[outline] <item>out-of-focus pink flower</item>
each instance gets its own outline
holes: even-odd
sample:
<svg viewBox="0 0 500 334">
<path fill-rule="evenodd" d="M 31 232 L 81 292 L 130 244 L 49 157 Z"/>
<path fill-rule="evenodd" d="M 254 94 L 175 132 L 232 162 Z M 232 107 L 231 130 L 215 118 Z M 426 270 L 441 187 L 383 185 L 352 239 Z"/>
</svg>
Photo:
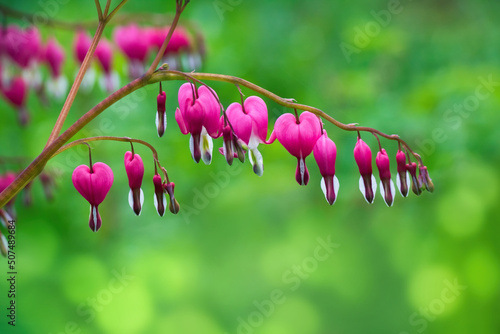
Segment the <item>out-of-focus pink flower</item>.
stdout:
<svg viewBox="0 0 500 334">
<path fill-rule="evenodd" d="M 39 30 L 35 27 L 30 27 L 24 30 L 16 26 L 12 25 L 7 27 L 4 36 L 4 40 L 3 44 L 5 51 L 9 56 L 12 61 L 22 68 L 25 69 L 32 65 L 32 63 L 37 61 L 41 53 L 41 40 Z"/>
<path fill-rule="evenodd" d="M 47 83 L 47 88 L 50 93 L 54 96 L 58 98 L 62 97 L 66 93 L 68 84 L 67 79 L 63 76 L 61 71 L 65 58 L 64 50 L 60 45 L 54 38 L 50 38 L 45 48 L 44 55 L 44 60 L 48 63 L 52 78 Z"/>
<path fill-rule="evenodd" d="M 83 62 L 92 42 L 92 38 L 90 36 L 87 32 L 83 30 L 79 30 L 76 35 L 73 46 L 74 53 L 75 57 L 80 64 Z M 89 66 L 81 84 L 82 90 L 87 92 L 91 90 L 95 83 L 96 75 L 94 68 L 91 66 Z"/>
<path fill-rule="evenodd" d="M 102 68 L 104 72 L 103 80 L 101 80 L 101 85 L 107 92 L 112 92 L 118 89 L 119 83 L 119 79 L 117 73 L 112 71 L 113 59 L 113 52 L 111 44 L 104 38 L 100 40 L 95 52 L 95 55 Z"/>
<path fill-rule="evenodd" d="M 2 87 L 2 92 L 6 99 L 15 107 L 18 114 L 19 121 L 22 126 L 28 125 L 29 119 L 29 115 L 26 108 L 26 103 L 28 91 L 28 87 L 26 84 L 24 79 L 20 77 L 14 77 L 7 86 L 5 83 Z"/>
<path fill-rule="evenodd" d="M 120 49 L 127 57 L 129 61 L 129 73 L 132 78 L 136 78 L 140 76 L 144 73 L 144 66 L 150 45 L 148 40 L 146 30 L 139 28 L 136 24 L 126 26 L 118 27 L 114 30 L 113 39 Z"/>
</svg>

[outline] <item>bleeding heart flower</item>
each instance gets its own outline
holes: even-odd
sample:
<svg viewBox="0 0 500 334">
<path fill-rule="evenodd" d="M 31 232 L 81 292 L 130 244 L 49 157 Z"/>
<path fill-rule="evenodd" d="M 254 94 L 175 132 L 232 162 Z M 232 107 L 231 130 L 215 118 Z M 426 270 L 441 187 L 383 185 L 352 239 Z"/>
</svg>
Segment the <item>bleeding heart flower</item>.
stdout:
<svg viewBox="0 0 500 334">
<path fill-rule="evenodd" d="M 425 187 L 426 190 L 433 193 L 434 187 L 433 183 L 430 177 L 426 166 L 419 166 L 419 181 L 421 185 Z"/>
<path fill-rule="evenodd" d="M 422 192 L 421 188 L 422 186 L 418 177 L 417 176 L 417 165 L 415 162 L 411 162 L 407 164 L 406 163 L 406 168 L 410 175 L 411 176 L 412 190 L 416 195 L 420 195 Z"/>
<path fill-rule="evenodd" d="M 164 189 L 161 176 L 159 174 L 155 174 L 153 177 L 153 181 L 155 192 L 154 197 L 154 201 L 155 207 L 159 215 L 163 217 L 165 210 L 167 204 L 166 202 L 165 189 Z"/>
<path fill-rule="evenodd" d="M 254 173 L 259 176 L 263 176 L 263 160 L 262 155 L 257 148 L 260 143 L 268 144 L 266 140 L 268 129 L 268 111 L 265 103 L 259 96 L 251 96 L 244 100 L 243 106 L 239 103 L 232 103 L 226 110 L 227 117 L 232 126 L 234 133 L 248 148 L 250 161 L 253 167 Z"/>
<path fill-rule="evenodd" d="M 66 93 L 68 85 L 68 81 L 62 74 L 61 69 L 65 59 L 65 56 L 63 48 L 60 45 L 54 38 L 50 38 L 45 49 L 45 60 L 49 65 L 50 70 L 52 79 L 47 82 L 47 88 L 50 93 L 57 98 L 61 98 Z"/>
<path fill-rule="evenodd" d="M 157 132 L 159 137 L 162 137 L 167 126 L 166 111 L 166 94 L 164 91 L 160 91 L 159 95 L 157 97 L 157 111 L 156 118 Z"/>
<path fill-rule="evenodd" d="M 315 145 L 321 134 L 321 124 L 319 118 L 313 113 L 305 111 L 300 116 L 298 120 L 295 115 L 288 113 L 281 115 L 276 121 L 274 131 L 270 141 L 274 140 L 273 134 L 291 155 L 296 157 L 298 161 L 296 171 L 296 181 L 301 185 L 307 185 L 309 178 L 309 173 L 305 161 L 306 157 L 311 154 Z"/>
<path fill-rule="evenodd" d="M 100 229 L 102 222 L 98 209 L 98 205 L 102 203 L 111 187 L 114 179 L 113 172 L 109 166 L 101 162 L 98 162 L 93 165 L 91 170 L 87 165 L 81 165 L 75 168 L 72 175 L 72 180 L 75 187 L 80 194 L 89 202 L 91 206 L 90 210 L 89 225 L 92 231 L 96 232 Z"/>
<path fill-rule="evenodd" d="M 2 92 L 6 99 L 17 109 L 19 121 L 22 126 L 26 126 L 29 121 L 29 116 L 28 112 L 26 108 L 26 103 L 28 91 L 28 87 L 26 84 L 24 79 L 20 77 L 16 77 L 11 80 L 9 84 L 2 85 Z"/>
<path fill-rule="evenodd" d="M 179 204 L 175 198 L 174 193 L 175 184 L 172 182 L 171 182 L 163 184 L 164 188 L 165 189 L 169 196 L 169 209 L 173 214 L 177 214 L 179 212 L 180 208 Z"/>
<path fill-rule="evenodd" d="M 105 88 L 106 91 L 111 92 L 115 91 L 119 85 L 119 78 L 116 72 L 112 71 L 112 67 L 113 53 L 111 44 L 107 40 L 103 38 L 99 42 L 95 51 L 95 55 L 101 66 L 104 72 L 104 77 L 100 80 L 101 87 Z"/>
<path fill-rule="evenodd" d="M 394 184 L 391 178 L 390 165 L 389 157 L 383 148 L 377 153 L 376 160 L 376 164 L 379 171 L 380 183 L 380 192 L 385 202 L 389 207 L 393 205 L 395 190 Z"/>
<path fill-rule="evenodd" d="M 407 197 L 409 192 L 410 176 L 407 170 L 406 165 L 406 155 L 403 151 L 399 150 L 396 155 L 397 169 L 397 176 L 396 183 L 398 188 L 400 192 L 403 197 Z"/>
<path fill-rule="evenodd" d="M 370 149 L 368 145 L 359 137 L 354 149 L 354 154 L 355 160 L 358 166 L 360 174 L 359 187 L 361 192 L 365 198 L 368 203 L 373 203 L 375 196 L 377 186 L 375 178 L 372 173 L 372 154 Z"/>
<path fill-rule="evenodd" d="M 36 61 L 40 55 L 41 47 L 41 39 L 39 31 L 36 27 L 30 27 L 24 30 L 16 26 L 8 26 L 3 35 L 4 42 L 3 43 L 6 52 L 15 63 L 22 68 L 25 69 L 31 66 Z"/>
<path fill-rule="evenodd" d="M 144 199 L 144 195 L 141 187 L 144 174 L 144 165 L 142 160 L 140 156 L 129 151 L 125 153 L 124 159 L 125 169 L 128 177 L 130 190 L 128 198 L 130 207 L 132 208 L 136 215 L 140 216 L 141 212 Z"/>
<path fill-rule="evenodd" d="M 150 45 L 145 31 L 134 24 L 115 28 L 113 35 L 114 40 L 120 49 L 127 57 L 129 61 L 129 74 L 131 78 L 136 78 L 141 76 L 144 72 L 144 65 L 149 49 Z"/>
<path fill-rule="evenodd" d="M 335 143 L 328 137 L 326 131 L 323 129 L 323 133 L 317 141 L 313 149 L 314 157 L 317 163 L 322 176 L 321 187 L 325 195 L 327 201 L 331 206 L 335 203 L 339 189 L 339 183 L 338 179 L 335 175 L 335 164 L 337 151 Z"/>
<path fill-rule="evenodd" d="M 211 164 L 213 145 L 212 138 L 217 138 L 219 135 L 220 123 L 219 125 L 220 109 L 217 96 L 214 91 L 202 85 L 198 90 L 192 83 L 185 83 L 180 87 L 178 95 L 179 108 L 176 109 L 175 117 L 180 129 L 183 134 L 191 133 L 190 144 L 190 148 L 193 159 L 197 163 L 202 159 L 206 165 Z"/>
<path fill-rule="evenodd" d="M 92 42 L 92 39 L 88 33 L 80 29 L 75 36 L 75 40 L 73 45 L 75 57 L 80 64 L 83 62 Z M 92 66 L 89 66 L 82 81 L 81 86 L 82 90 L 86 91 L 90 91 L 94 85 L 96 76 L 96 72 Z"/>
</svg>

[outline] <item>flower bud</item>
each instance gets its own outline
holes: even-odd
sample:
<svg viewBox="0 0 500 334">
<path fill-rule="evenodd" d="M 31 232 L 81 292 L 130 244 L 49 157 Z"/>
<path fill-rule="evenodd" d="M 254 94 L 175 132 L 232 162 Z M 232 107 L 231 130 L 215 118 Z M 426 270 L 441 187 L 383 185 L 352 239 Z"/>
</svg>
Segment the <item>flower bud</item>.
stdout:
<svg viewBox="0 0 500 334">
<path fill-rule="evenodd" d="M 369 147 L 359 136 L 354 149 L 354 154 L 355 160 L 358 166 L 361 176 L 359 180 L 359 188 L 365 199 L 369 203 L 373 203 L 375 196 L 377 186 L 375 178 L 372 173 L 372 155 L 371 151 Z"/>
<path fill-rule="evenodd" d="M 163 91 L 158 94 L 157 99 L 157 111 L 156 120 L 157 132 L 159 137 L 162 137 L 167 126 L 166 111 L 166 93 Z"/>
<path fill-rule="evenodd" d="M 322 135 L 317 141 L 313 150 L 314 157 L 317 163 L 322 176 L 321 187 L 325 195 L 327 202 L 332 206 L 336 201 L 339 188 L 339 183 L 335 173 L 335 164 L 337 151 L 335 143 L 328 137 L 325 130 Z"/>
<path fill-rule="evenodd" d="M 159 215 L 162 216 L 164 215 L 165 209 L 167 203 L 166 202 L 165 190 L 163 186 L 161 176 L 157 174 L 156 173 L 153 177 L 153 181 L 155 192 L 154 197 L 154 201 L 155 207 Z"/>
<path fill-rule="evenodd" d="M 433 192 L 434 190 L 434 186 L 432 181 L 430 177 L 426 166 L 423 166 L 419 167 L 419 179 L 421 183 L 421 185 L 425 186 L 425 189 L 430 192 Z"/>
<path fill-rule="evenodd" d="M 421 188 L 420 182 L 416 174 L 417 164 L 414 162 L 410 162 L 412 163 L 406 164 L 406 167 L 411 177 L 412 189 L 412 190 L 416 195 L 420 195 L 422 193 Z"/>
<path fill-rule="evenodd" d="M 392 179 L 391 180 L 390 163 L 389 158 L 385 150 L 383 148 L 377 153 L 376 160 L 376 164 L 379 171 L 380 183 L 380 192 L 385 202 L 389 207 L 393 205 L 395 189 Z"/>
<path fill-rule="evenodd" d="M 144 174 L 144 167 L 143 162 L 140 156 L 129 151 L 125 153 L 124 161 L 126 172 L 128 177 L 130 190 L 129 195 L 129 203 L 135 214 L 139 216 L 141 213 L 142 207 L 144 200 L 144 195 L 141 187 Z"/>
<path fill-rule="evenodd" d="M 233 136 L 231 128 L 228 123 L 225 127 L 224 125 L 222 129 L 223 137 L 223 153 L 225 157 L 228 164 L 232 165 L 233 160 L 234 156 L 233 149 Z"/>
<path fill-rule="evenodd" d="M 410 180 L 410 176 L 407 170 L 406 165 L 406 155 L 403 151 L 399 150 L 398 151 L 396 155 L 397 169 L 397 178 L 396 180 L 397 186 L 400 192 L 403 197 L 407 197 L 408 196 Z"/>
<path fill-rule="evenodd" d="M 169 204 L 169 209 L 173 214 L 177 214 L 179 212 L 180 208 L 179 204 L 175 198 L 174 194 L 174 190 L 175 184 L 172 182 L 170 182 L 163 185 L 165 189 L 168 194 L 170 199 Z"/>
</svg>

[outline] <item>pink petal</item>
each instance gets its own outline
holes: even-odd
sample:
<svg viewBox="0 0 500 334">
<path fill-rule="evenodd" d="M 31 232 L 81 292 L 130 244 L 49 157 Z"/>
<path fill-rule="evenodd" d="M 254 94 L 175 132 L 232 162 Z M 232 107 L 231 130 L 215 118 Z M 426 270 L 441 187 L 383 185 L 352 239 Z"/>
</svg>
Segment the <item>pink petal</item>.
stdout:
<svg viewBox="0 0 500 334">
<path fill-rule="evenodd" d="M 189 132 L 186 126 L 181 112 L 179 108 L 177 108 L 175 114 L 175 118 L 179 126 L 181 133 L 185 135 L 186 134 L 190 133 Z"/>
<path fill-rule="evenodd" d="M 234 132 L 238 138 L 242 140 L 247 146 L 249 141 L 252 133 L 252 121 L 249 115 L 243 113 L 241 103 L 233 103 L 227 108 L 226 113 L 228 118 L 233 128 Z"/>
</svg>

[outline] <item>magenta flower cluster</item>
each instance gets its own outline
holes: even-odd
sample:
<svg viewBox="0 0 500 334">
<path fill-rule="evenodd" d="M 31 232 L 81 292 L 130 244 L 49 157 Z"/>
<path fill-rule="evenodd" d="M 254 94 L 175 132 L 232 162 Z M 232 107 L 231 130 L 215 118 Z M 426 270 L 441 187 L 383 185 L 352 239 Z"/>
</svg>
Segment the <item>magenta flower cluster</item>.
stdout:
<svg viewBox="0 0 500 334">
<path fill-rule="evenodd" d="M 64 49 L 54 36 L 49 37 L 44 43 L 37 27 L 22 28 L 15 25 L 10 25 L 0 29 L 0 91 L 3 98 L 9 102 L 17 112 L 20 124 L 24 126 L 29 122 L 30 117 L 26 107 L 30 90 L 44 102 L 47 96 L 57 99 L 65 97 L 68 91 L 68 79 L 63 70 L 68 57 Z M 101 89 L 111 93 L 118 89 L 120 84 L 120 78 L 115 65 L 115 50 L 119 50 L 127 60 L 129 77 L 134 79 L 144 74 L 150 58 L 158 52 L 170 27 L 142 27 L 132 24 L 127 26 L 117 26 L 113 32 L 113 42 L 102 37 L 96 48 L 94 59 L 99 69 L 92 65 L 88 69 L 81 85 L 82 91 L 90 91 L 97 81 Z M 170 68 L 189 71 L 200 68 L 204 53 L 204 49 L 202 37 L 198 32 L 194 34 L 182 26 L 178 26 L 174 32 L 161 60 L 168 63 Z M 74 58 L 79 65 L 83 62 L 93 40 L 87 31 L 81 29 L 76 32 L 73 44 Z M 45 71 L 41 67 L 47 67 L 49 76 L 45 78 Z"/>
<path fill-rule="evenodd" d="M 189 146 L 193 160 L 198 163 L 201 159 L 206 165 L 212 162 L 213 140 L 223 136 L 223 146 L 218 150 L 225 156 L 228 163 L 232 164 L 233 158 L 237 157 L 244 162 L 244 150 L 248 151 L 248 157 L 256 175 L 262 176 L 264 170 L 262 154 L 258 150 L 258 144 L 271 144 L 277 139 L 290 154 L 297 158 L 295 178 L 299 185 L 307 185 L 310 177 L 306 163 L 306 159 L 312 152 L 322 176 L 320 184 L 328 203 L 332 205 L 336 201 L 339 189 L 339 183 L 335 169 L 337 149 L 335 144 L 328 136 L 319 117 L 308 111 L 299 114 L 285 113 L 277 119 L 269 139 L 267 139 L 268 129 L 268 111 L 264 100 L 257 96 L 250 96 L 240 103 L 236 102 L 229 105 L 226 111 L 221 114 L 223 107 L 215 91 L 204 85 L 198 87 L 191 81 L 181 86 L 178 93 L 179 106 L 174 114 L 182 134 L 190 134 Z M 397 186 L 403 196 L 407 196 L 410 182 L 415 193 L 420 194 L 422 189 L 433 190 L 433 185 L 425 166 L 419 167 L 420 176 L 416 176 L 417 163 L 406 163 L 406 154 L 400 150 L 397 155 Z M 368 203 L 374 203 L 377 187 L 377 183 L 372 171 L 372 154 L 368 145 L 359 137 L 354 149 L 354 157 L 360 173 L 359 189 Z M 391 177 L 389 156 L 381 146 L 375 160 L 379 172 L 380 184 L 380 192 L 386 204 L 392 206 L 395 195 L 395 188 Z M 157 98 L 158 106 L 157 121 L 158 135 L 162 135 L 166 127 L 166 94 L 161 89 Z"/>
</svg>

